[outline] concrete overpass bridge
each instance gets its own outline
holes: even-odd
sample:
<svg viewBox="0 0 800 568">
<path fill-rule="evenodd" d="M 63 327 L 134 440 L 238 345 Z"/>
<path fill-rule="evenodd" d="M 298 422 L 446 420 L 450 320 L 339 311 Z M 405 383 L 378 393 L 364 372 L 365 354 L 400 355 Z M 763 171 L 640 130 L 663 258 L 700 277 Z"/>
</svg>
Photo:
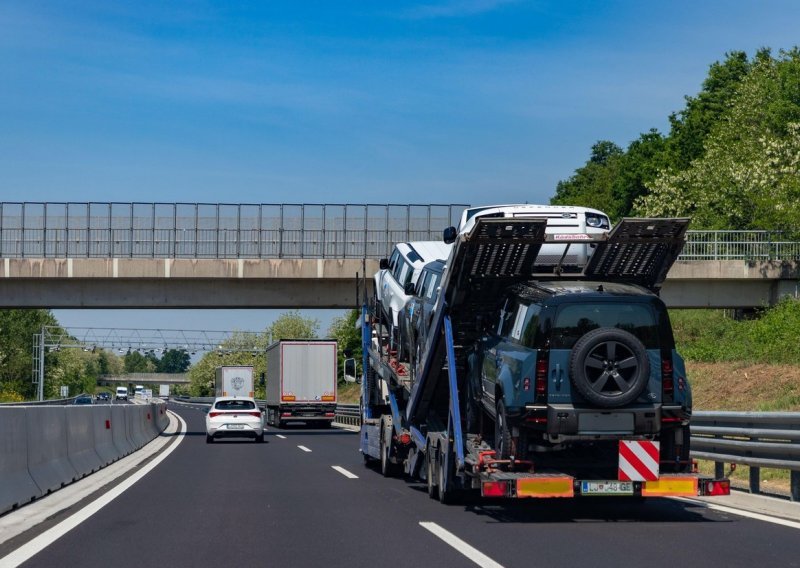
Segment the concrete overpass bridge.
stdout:
<svg viewBox="0 0 800 568">
<path fill-rule="evenodd" d="M 116 203 L 0 203 L 0 307 L 97 308 L 347 308 L 355 306 L 358 283 L 366 273 L 368 285 L 381 257 L 387 256 L 395 242 L 440 239 L 443 228 L 456 223 L 466 205 L 375 205 Z M 745 308 L 772 304 L 784 295 L 798 296 L 800 244 L 774 231 L 688 231 L 688 244 L 666 280 L 661 294 L 669 306 Z"/>
</svg>

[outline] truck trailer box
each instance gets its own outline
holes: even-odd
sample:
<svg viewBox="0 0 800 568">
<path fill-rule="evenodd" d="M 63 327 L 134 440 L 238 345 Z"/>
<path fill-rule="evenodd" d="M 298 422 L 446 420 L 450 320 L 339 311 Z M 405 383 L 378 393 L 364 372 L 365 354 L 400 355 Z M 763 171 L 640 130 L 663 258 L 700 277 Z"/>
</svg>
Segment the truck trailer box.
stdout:
<svg viewBox="0 0 800 568">
<path fill-rule="evenodd" d="M 167 399 L 169 398 L 170 390 L 170 385 L 168 384 L 160 384 L 159 387 L 159 397 L 162 398 Z"/>
<path fill-rule="evenodd" d="M 266 349 L 267 367 L 266 403 L 268 422 L 279 427 L 288 422 L 296 422 L 315 423 L 327 427 L 333 422 L 337 400 L 337 352 L 338 346 L 336 340 L 280 340 Z"/>
<path fill-rule="evenodd" d="M 228 396 L 254 397 L 253 374 L 253 366 L 223 366 L 216 368 L 215 387 L 215 397 Z"/>
</svg>

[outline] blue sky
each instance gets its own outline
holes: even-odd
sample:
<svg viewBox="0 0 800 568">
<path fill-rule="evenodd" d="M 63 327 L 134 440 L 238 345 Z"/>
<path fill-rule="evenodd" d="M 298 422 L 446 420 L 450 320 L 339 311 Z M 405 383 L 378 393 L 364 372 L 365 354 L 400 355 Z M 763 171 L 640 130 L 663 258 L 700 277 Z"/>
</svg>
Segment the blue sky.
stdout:
<svg viewBox="0 0 800 568">
<path fill-rule="evenodd" d="M 788 48 L 799 42 L 800 5 L 797 1 L 721 2 L 434 0 L 415 2 L 301 2 L 65 1 L 5 0 L 0 7 L 0 201 L 105 201 L 419 203 L 547 202 L 560 179 L 566 178 L 587 159 L 590 147 L 597 139 L 609 139 L 623 146 L 651 127 L 666 130 L 668 114 L 683 107 L 683 97 L 697 92 L 710 64 L 732 49 L 753 53 L 758 47 Z M 247 328 L 262 327 L 275 313 L 259 312 L 181 312 L 180 321 L 214 329 L 247 319 Z M 120 321 L 115 313 L 58 311 L 61 321 L 82 325 Z M 126 313 L 125 319 L 153 323 L 177 321 L 174 313 Z M 331 314 L 316 312 L 325 330 Z"/>
</svg>

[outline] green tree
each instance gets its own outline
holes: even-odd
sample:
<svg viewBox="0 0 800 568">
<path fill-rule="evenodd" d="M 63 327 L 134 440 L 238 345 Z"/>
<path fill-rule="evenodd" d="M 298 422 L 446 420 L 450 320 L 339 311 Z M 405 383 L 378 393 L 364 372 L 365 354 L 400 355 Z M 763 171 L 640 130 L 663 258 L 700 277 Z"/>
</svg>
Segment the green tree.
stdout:
<svg viewBox="0 0 800 568">
<path fill-rule="evenodd" d="M 124 368 L 126 373 L 151 373 L 156 371 L 156 364 L 149 358 L 138 351 L 134 350 L 127 353 L 124 357 Z"/>
<path fill-rule="evenodd" d="M 551 200 L 551 204 L 574 205 L 595 208 L 606 212 L 617 209 L 614 199 L 613 187 L 618 174 L 620 162 L 623 152 L 621 148 L 612 142 L 600 140 L 593 145 L 591 155 L 585 165 L 577 169 L 574 175 L 567 180 L 558 183 L 555 195 Z"/>
<path fill-rule="evenodd" d="M 358 368 L 361 368 L 362 352 L 362 346 L 361 329 L 356 326 L 361 314 L 360 310 L 354 309 L 341 316 L 333 319 L 328 331 L 328 336 L 337 340 L 338 346 L 338 377 L 341 382 L 343 379 L 343 362 L 346 357 L 345 353 L 349 351 L 352 357 L 356 359 Z"/>
<path fill-rule="evenodd" d="M 163 354 L 157 365 L 157 372 L 164 373 L 184 373 L 189 367 L 191 363 L 189 354 L 185 350 L 171 349 L 167 349 Z"/>
<path fill-rule="evenodd" d="M 52 326 L 57 325 L 57 321 L 49 310 L 35 309 L 9 309 L 0 311 L 0 399 L 11 400 L 25 399 L 29 400 L 35 398 L 34 386 L 32 382 L 33 354 L 33 335 L 41 332 L 42 326 Z"/>
<path fill-rule="evenodd" d="M 650 192 L 635 201 L 640 214 L 658 216 L 692 216 L 694 228 L 725 229 L 791 229 L 796 227 L 800 212 L 800 52 L 793 50 L 781 53 L 778 59 L 770 58 L 767 51 L 760 52 L 719 121 L 706 139 L 704 155 L 682 171 L 663 171 L 649 187 Z"/>
<path fill-rule="evenodd" d="M 313 339 L 318 337 L 319 321 L 315 319 L 302 317 L 298 310 L 282 313 L 272 324 L 265 329 L 265 333 L 274 341 L 281 339 Z"/>
</svg>

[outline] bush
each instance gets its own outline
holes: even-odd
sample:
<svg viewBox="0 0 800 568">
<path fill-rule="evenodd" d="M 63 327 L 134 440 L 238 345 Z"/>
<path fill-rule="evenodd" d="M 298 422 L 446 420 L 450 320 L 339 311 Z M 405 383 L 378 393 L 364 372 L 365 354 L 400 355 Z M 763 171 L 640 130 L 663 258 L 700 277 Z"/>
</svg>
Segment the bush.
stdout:
<svg viewBox="0 0 800 568">
<path fill-rule="evenodd" d="M 800 301 L 788 298 L 763 311 L 757 319 L 739 321 L 727 316 L 723 310 L 671 310 L 670 314 L 678 350 L 687 360 L 704 362 L 743 361 L 754 363 L 771 363 L 800 364 Z"/>
</svg>

